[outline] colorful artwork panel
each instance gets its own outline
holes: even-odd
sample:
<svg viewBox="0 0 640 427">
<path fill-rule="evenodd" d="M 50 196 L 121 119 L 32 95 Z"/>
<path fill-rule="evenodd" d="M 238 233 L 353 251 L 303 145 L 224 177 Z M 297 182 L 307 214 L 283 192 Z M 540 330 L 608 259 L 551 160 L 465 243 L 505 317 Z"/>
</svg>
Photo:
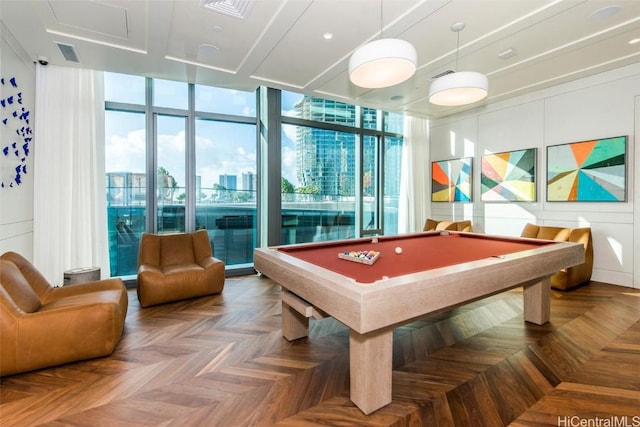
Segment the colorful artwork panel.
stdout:
<svg viewBox="0 0 640 427">
<path fill-rule="evenodd" d="M 481 200 L 486 202 L 499 201 L 518 201 L 531 202 L 536 200 L 535 168 L 536 164 L 536 148 L 485 155 L 481 158 Z"/>
<path fill-rule="evenodd" d="M 432 162 L 432 202 L 470 202 L 472 193 L 472 158 L 465 158 Z"/>
<path fill-rule="evenodd" d="M 547 147 L 547 201 L 610 202 L 620 202 L 626 200 L 626 150 L 627 136 L 616 137 Z"/>
</svg>

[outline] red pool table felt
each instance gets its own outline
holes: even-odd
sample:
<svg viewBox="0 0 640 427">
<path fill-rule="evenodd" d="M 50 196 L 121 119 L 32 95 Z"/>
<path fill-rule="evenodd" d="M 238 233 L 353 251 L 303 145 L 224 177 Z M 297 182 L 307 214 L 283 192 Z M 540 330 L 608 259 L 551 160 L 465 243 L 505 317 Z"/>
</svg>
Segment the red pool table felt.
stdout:
<svg viewBox="0 0 640 427">
<path fill-rule="evenodd" d="M 358 283 L 367 284 L 393 277 L 474 261 L 491 257 L 496 257 L 537 248 L 553 242 L 535 240 L 527 241 L 496 238 L 480 234 L 436 233 L 419 233 L 406 235 L 378 237 L 377 243 L 368 238 L 316 243 L 305 245 L 282 246 L 279 250 L 299 259 L 351 278 Z M 373 250 L 381 254 L 375 263 L 371 265 L 354 262 L 338 258 L 338 254 L 351 251 Z M 402 247 L 402 253 L 396 254 L 395 247 Z"/>
</svg>

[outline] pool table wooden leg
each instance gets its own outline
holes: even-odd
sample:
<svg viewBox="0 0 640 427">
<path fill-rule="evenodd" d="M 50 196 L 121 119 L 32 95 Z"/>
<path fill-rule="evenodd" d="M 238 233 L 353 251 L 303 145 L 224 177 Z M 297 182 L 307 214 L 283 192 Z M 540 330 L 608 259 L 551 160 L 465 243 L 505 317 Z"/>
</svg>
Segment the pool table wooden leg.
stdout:
<svg viewBox="0 0 640 427">
<path fill-rule="evenodd" d="M 290 306 L 283 300 L 282 303 L 282 335 L 289 341 L 291 341 L 308 336 L 309 328 L 309 318 L 299 312 Z"/>
<path fill-rule="evenodd" d="M 530 322 L 540 325 L 544 324 L 550 320 L 550 299 L 551 295 L 550 290 L 550 276 L 535 283 L 524 286 L 524 320 Z"/>
<path fill-rule="evenodd" d="M 350 398 L 364 413 L 368 414 L 390 403 L 392 399 L 392 360 L 393 330 L 389 329 L 362 335 L 350 329 Z"/>
</svg>

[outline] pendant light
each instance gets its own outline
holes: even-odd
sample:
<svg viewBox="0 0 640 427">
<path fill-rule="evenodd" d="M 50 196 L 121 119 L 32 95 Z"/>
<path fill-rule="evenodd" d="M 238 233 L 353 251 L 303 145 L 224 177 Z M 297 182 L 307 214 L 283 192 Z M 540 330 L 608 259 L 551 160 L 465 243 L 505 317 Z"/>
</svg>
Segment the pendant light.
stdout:
<svg viewBox="0 0 640 427">
<path fill-rule="evenodd" d="M 416 72 L 417 54 L 413 45 L 407 41 L 391 38 L 382 38 L 359 47 L 350 57 L 348 70 L 350 79 L 353 84 L 366 88 L 382 88 L 396 85 L 410 78 Z M 382 0 L 380 4 L 381 36 L 383 31 Z"/>
<path fill-rule="evenodd" d="M 455 72 L 446 74 L 433 81 L 430 87 L 429 94 L 429 102 L 436 105 L 445 106 L 457 106 L 470 104 L 484 99 L 488 93 L 488 80 L 486 76 L 480 73 L 471 71 Z M 456 64 L 456 70 L 458 67 L 459 46 L 460 40 L 460 33 L 465 27 L 464 23 L 460 22 L 452 25 L 451 30 L 457 33 Z"/>
</svg>

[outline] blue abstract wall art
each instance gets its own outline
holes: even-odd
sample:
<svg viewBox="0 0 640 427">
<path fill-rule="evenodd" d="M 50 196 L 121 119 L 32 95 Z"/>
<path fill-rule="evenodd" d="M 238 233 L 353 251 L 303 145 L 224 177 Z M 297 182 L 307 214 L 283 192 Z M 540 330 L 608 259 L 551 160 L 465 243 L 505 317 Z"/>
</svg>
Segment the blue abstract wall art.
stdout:
<svg viewBox="0 0 640 427">
<path fill-rule="evenodd" d="M 23 175 L 27 174 L 27 161 L 33 136 L 30 124 L 30 113 L 23 104 L 23 95 L 15 77 L 8 78 L 0 77 L 0 86 L 2 86 L 2 96 L 0 100 L 0 120 L 2 124 L 2 135 L 8 135 L 7 140 L 0 141 L 2 165 L 2 177 L 1 188 L 12 188 L 21 184 L 23 179 Z"/>
</svg>

